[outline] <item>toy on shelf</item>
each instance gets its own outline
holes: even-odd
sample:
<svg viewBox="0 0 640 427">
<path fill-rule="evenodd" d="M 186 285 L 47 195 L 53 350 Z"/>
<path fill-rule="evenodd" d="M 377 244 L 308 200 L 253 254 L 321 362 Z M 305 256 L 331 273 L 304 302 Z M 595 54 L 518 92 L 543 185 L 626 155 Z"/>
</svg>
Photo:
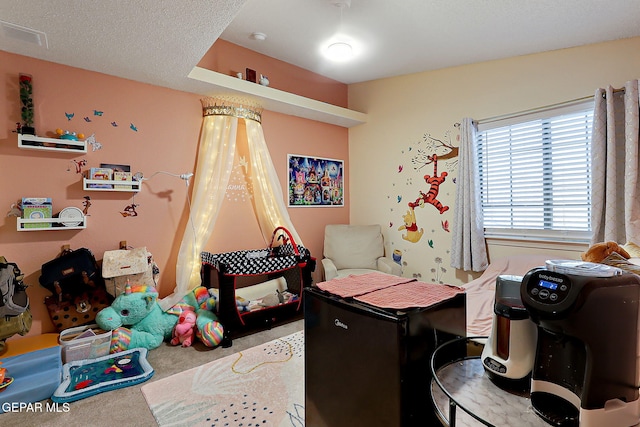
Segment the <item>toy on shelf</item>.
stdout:
<svg viewBox="0 0 640 427">
<path fill-rule="evenodd" d="M 82 133 L 71 132 L 67 130 L 62 130 L 61 128 L 57 128 L 55 131 L 56 134 L 60 139 L 78 141 L 76 140 L 81 140 L 85 139 L 85 135 Z"/>
</svg>

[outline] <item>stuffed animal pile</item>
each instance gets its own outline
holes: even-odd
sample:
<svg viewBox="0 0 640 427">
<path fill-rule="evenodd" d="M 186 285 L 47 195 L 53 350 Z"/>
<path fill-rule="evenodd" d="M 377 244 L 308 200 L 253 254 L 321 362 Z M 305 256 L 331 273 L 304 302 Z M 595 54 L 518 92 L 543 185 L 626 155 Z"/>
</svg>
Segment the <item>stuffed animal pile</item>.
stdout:
<svg viewBox="0 0 640 427">
<path fill-rule="evenodd" d="M 155 288 L 145 285 L 133 285 L 127 284 L 125 291 L 116 298 L 110 306 L 100 311 L 96 317 L 96 322 L 103 330 L 112 330 L 111 353 L 122 351 L 132 348 L 142 347 L 150 350 L 158 347 L 163 341 L 172 339 L 174 329 L 182 312 L 190 311 L 195 314 L 196 336 L 203 344 L 209 347 L 214 347 L 220 344 L 223 338 L 224 330 L 212 310 L 215 306 L 215 300 L 205 287 L 200 286 L 188 294 L 178 303 L 166 312 L 162 310 L 157 301 L 158 293 Z"/>
</svg>

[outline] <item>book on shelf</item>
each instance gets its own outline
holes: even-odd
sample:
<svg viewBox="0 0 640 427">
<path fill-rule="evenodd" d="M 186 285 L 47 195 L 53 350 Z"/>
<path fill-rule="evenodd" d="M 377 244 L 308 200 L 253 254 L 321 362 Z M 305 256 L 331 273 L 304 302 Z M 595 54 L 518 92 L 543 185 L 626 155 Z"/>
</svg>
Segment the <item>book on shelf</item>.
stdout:
<svg viewBox="0 0 640 427">
<path fill-rule="evenodd" d="M 133 181 L 131 172 L 118 171 L 114 171 L 113 176 L 113 180 L 116 181 L 129 181 L 129 182 Z M 132 189 L 132 185 L 122 184 L 114 184 L 114 189 L 126 189 L 130 190 Z"/>
<path fill-rule="evenodd" d="M 107 168 L 112 169 L 113 172 L 129 172 L 132 170 L 131 169 L 130 165 L 121 164 L 105 163 L 100 163 L 100 167 L 103 168 Z"/>
<path fill-rule="evenodd" d="M 113 176 L 113 170 L 109 168 L 101 168 L 91 167 L 89 173 L 89 180 L 112 180 Z M 105 184 L 91 183 L 88 188 L 109 188 L 109 189 L 113 188 L 113 184 Z"/>
<path fill-rule="evenodd" d="M 52 218 L 52 198 L 22 198 L 22 211 L 23 219 L 31 219 Z M 52 228 L 52 222 L 43 222 L 41 223 L 28 223 L 24 224 L 24 228 L 34 229 L 35 228 Z"/>
</svg>

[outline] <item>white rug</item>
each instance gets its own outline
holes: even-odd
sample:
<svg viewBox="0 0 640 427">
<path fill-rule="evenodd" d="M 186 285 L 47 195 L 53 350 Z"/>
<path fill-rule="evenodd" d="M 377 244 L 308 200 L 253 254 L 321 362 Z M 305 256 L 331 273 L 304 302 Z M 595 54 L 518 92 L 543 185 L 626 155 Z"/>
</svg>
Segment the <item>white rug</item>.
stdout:
<svg viewBox="0 0 640 427">
<path fill-rule="evenodd" d="M 304 337 L 302 331 L 275 340 L 148 384 L 142 387 L 143 394 L 159 426 L 197 426 L 220 427 L 290 426 L 299 427 L 304 425 Z"/>
</svg>

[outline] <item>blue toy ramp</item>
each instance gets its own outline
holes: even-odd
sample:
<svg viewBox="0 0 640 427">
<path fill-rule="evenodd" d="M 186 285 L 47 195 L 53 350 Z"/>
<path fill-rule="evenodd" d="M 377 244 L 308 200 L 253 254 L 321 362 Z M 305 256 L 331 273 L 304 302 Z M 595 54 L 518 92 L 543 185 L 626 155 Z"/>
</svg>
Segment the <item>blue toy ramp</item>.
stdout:
<svg viewBox="0 0 640 427">
<path fill-rule="evenodd" d="M 137 384 L 146 381 L 153 376 L 154 371 L 146 359 L 147 349 L 143 348 L 136 348 L 94 359 L 75 361 L 64 364 L 63 369 L 63 380 L 51 397 L 52 401 L 61 403 L 75 401 L 104 392 Z"/>
<path fill-rule="evenodd" d="M 0 414 L 10 410 L 12 404 L 18 403 L 22 404 L 33 403 L 50 398 L 52 394 L 60 384 L 62 371 L 61 349 L 58 345 L 0 359 L 3 368 L 7 368 L 7 376 L 15 380 L 0 391 Z"/>
</svg>

